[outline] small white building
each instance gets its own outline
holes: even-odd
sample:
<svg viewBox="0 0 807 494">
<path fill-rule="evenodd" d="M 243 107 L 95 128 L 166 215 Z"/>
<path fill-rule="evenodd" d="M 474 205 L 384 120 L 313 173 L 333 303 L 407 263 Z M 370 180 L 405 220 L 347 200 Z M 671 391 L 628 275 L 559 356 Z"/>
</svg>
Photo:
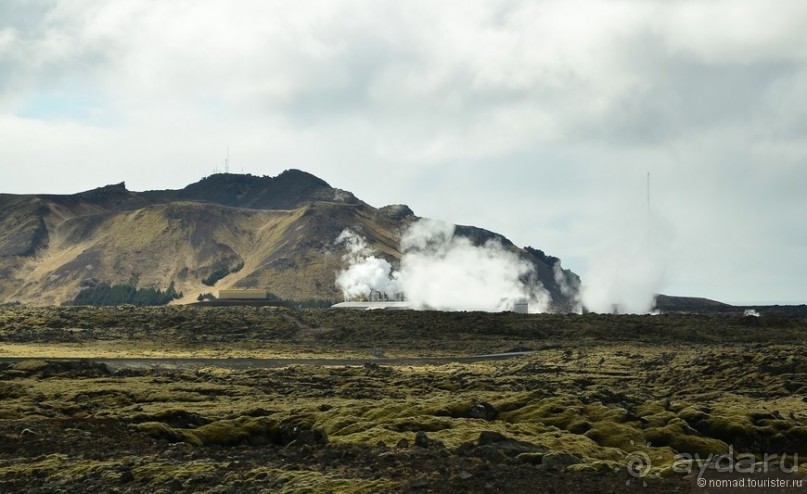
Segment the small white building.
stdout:
<svg viewBox="0 0 807 494">
<path fill-rule="evenodd" d="M 513 312 L 518 313 L 525 314 L 529 314 L 529 303 L 527 299 L 523 298 L 515 301 L 513 307 Z"/>
</svg>

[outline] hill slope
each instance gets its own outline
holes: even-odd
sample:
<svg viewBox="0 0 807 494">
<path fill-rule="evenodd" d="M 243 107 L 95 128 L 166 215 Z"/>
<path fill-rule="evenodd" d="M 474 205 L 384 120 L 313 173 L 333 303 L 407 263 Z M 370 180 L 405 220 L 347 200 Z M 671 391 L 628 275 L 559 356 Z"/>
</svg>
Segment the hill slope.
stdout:
<svg viewBox="0 0 807 494">
<path fill-rule="evenodd" d="M 275 177 L 226 174 L 213 175 L 181 190 L 131 192 L 121 183 L 73 195 L 0 195 L 0 302 L 16 301 L 32 304 L 59 304 L 72 300 L 82 288 L 100 283 L 125 283 L 134 278 L 143 286 L 166 288 L 172 281 L 185 296 L 180 302 L 194 301 L 199 294 L 232 287 L 266 289 L 286 299 L 340 300 L 334 277 L 344 266 L 344 248 L 333 242 L 346 227 L 361 235 L 378 256 L 394 264 L 402 257 L 399 248 L 401 233 L 416 217 L 406 206 L 398 205 L 378 209 L 364 203 L 349 192 L 336 189 L 314 176 L 298 170 L 288 170 Z M 562 293 L 551 264 L 555 260 L 539 251 L 519 249 L 501 235 L 473 227 L 457 227 L 456 232 L 478 244 L 492 238 L 534 265 L 538 276 L 558 307 L 569 307 L 574 294 Z M 211 287 L 201 282 L 216 272 L 224 276 Z M 576 275 L 565 270 L 565 281 L 572 285 L 580 284 Z"/>
</svg>

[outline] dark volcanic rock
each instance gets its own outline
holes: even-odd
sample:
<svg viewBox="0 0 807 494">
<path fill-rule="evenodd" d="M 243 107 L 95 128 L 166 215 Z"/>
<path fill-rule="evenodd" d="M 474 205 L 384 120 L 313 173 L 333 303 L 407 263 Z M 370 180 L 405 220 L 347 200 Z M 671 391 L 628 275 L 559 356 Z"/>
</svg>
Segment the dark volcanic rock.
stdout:
<svg viewBox="0 0 807 494">
<path fill-rule="evenodd" d="M 472 406 L 469 412 L 470 418 L 474 418 L 481 419 L 488 421 L 495 420 L 498 416 L 499 412 L 494 406 L 489 403 L 485 402 L 478 402 Z"/>
<path fill-rule="evenodd" d="M 523 453 L 542 453 L 548 451 L 546 448 L 535 444 L 506 437 L 498 432 L 488 431 L 482 431 L 477 441 L 477 446 L 492 446 L 496 448 L 504 454 L 508 456 L 513 457 Z"/>
<path fill-rule="evenodd" d="M 583 463 L 583 460 L 577 456 L 569 453 L 549 453 L 544 455 L 541 464 L 547 468 L 552 469 L 562 469 L 568 466 Z"/>
<path fill-rule="evenodd" d="M 418 447 L 429 449 L 433 448 L 436 449 L 443 449 L 445 446 L 441 441 L 429 438 L 425 432 L 420 431 L 416 433 L 414 445 Z"/>
</svg>

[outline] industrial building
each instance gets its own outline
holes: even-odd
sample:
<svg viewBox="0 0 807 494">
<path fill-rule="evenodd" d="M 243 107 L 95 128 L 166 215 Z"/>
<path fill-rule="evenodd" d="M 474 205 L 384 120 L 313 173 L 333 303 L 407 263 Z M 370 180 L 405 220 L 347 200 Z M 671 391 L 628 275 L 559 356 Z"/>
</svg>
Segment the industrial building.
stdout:
<svg viewBox="0 0 807 494">
<path fill-rule="evenodd" d="M 218 300 L 265 300 L 267 297 L 267 291 L 258 289 L 228 289 L 224 290 L 220 290 Z"/>
</svg>

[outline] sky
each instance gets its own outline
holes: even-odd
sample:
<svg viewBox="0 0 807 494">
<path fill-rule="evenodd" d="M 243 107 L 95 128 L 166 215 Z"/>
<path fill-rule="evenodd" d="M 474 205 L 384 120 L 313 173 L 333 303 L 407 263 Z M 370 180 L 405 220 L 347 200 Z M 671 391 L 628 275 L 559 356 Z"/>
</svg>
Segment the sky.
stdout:
<svg viewBox="0 0 807 494">
<path fill-rule="evenodd" d="M 807 3 L 802 0 L 644 0 L 638 1 L 538 0 L 432 1 L 410 0 L 152 0 L 3 0 L 0 4 L 0 193 L 73 193 L 124 180 L 130 190 L 181 188 L 223 168 L 229 146 L 231 172 L 273 176 L 291 167 L 306 170 L 376 206 L 405 202 L 420 216 L 483 227 L 556 256 L 606 300 L 647 292 L 706 297 L 732 303 L 807 303 L 807 193 Z"/>
</svg>

